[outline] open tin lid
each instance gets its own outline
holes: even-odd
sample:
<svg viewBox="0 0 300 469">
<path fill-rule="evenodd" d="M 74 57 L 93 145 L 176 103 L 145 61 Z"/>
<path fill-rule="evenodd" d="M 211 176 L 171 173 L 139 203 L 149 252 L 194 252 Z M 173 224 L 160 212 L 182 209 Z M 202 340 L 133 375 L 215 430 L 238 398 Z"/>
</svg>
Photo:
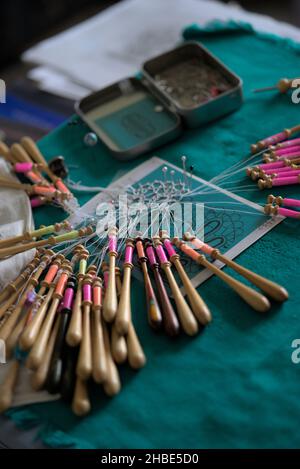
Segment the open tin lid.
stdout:
<svg viewBox="0 0 300 469">
<path fill-rule="evenodd" d="M 174 112 L 165 104 L 149 91 L 142 80 L 130 77 L 92 94 L 81 100 L 76 106 L 76 111 L 98 135 L 104 143 L 117 158 L 124 159 L 129 159 L 158 147 L 176 138 L 182 132 L 181 120 L 178 114 Z"/>
</svg>

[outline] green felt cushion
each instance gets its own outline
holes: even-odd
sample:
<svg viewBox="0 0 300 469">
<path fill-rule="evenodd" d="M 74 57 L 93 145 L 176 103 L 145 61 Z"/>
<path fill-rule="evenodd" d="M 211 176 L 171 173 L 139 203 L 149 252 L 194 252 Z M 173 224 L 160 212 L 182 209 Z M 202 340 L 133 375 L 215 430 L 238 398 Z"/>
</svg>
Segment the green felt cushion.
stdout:
<svg viewBox="0 0 300 469">
<path fill-rule="evenodd" d="M 106 398 L 99 386 L 92 389 L 93 412 L 82 420 L 74 417 L 68 407 L 60 402 L 36 405 L 10 411 L 9 415 L 22 425 L 43 424 L 41 436 L 50 446 L 74 446 L 80 448 L 167 448 L 254 448 L 299 447 L 300 439 L 298 432 L 300 402 L 298 398 L 300 382 L 300 366 L 291 362 L 291 342 L 300 335 L 299 315 L 300 311 L 298 270 L 299 248 L 299 221 L 286 220 L 238 257 L 242 264 L 288 286 L 291 299 L 281 307 L 275 306 L 270 314 L 262 316 L 254 312 L 216 278 L 212 278 L 199 288 L 213 313 L 214 321 L 201 335 L 193 339 L 182 336 L 177 340 L 171 340 L 150 330 L 147 323 L 143 291 L 134 280 L 132 297 L 134 322 L 148 358 L 147 366 L 137 373 L 123 366 L 121 372 L 123 391 L 113 399 Z M 292 103 L 289 96 L 275 93 L 257 95 L 250 92 L 253 88 L 273 84 L 283 76 L 293 77 L 299 75 L 300 47 L 290 41 L 255 33 L 249 25 L 230 22 L 226 24 L 215 23 L 203 30 L 194 25 L 185 31 L 185 38 L 199 40 L 244 80 L 245 103 L 240 110 L 205 127 L 187 131 L 175 142 L 157 150 L 157 155 L 179 166 L 181 154 L 188 155 L 189 164 L 193 164 L 197 175 L 209 179 L 247 155 L 250 143 L 299 123 L 300 107 Z M 91 149 L 84 145 L 83 138 L 87 130 L 85 124 L 70 125 L 66 123 L 41 141 L 40 146 L 48 158 L 58 154 L 64 155 L 68 164 L 79 166 L 71 169 L 71 178 L 88 185 L 106 185 L 120 173 L 128 171 L 150 155 L 128 163 L 120 163 L 113 159 L 101 143 Z M 51 207 L 35 211 L 36 223 L 48 223 L 64 218 L 64 213 Z M 241 193 L 257 202 L 264 203 L 267 192 L 258 192 Z M 298 186 L 283 189 L 276 194 L 299 196 Z M 90 196 L 80 195 L 80 203 L 86 202 Z M 242 183 L 248 182 L 241 176 Z"/>
</svg>

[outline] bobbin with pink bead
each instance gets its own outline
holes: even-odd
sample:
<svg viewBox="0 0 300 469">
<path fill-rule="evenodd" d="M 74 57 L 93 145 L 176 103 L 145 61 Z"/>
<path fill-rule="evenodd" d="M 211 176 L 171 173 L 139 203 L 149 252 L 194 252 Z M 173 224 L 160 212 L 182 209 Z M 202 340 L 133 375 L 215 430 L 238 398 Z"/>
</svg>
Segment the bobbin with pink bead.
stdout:
<svg viewBox="0 0 300 469">
<path fill-rule="evenodd" d="M 290 156 L 299 157 L 300 157 L 300 145 L 290 147 L 277 150 L 273 151 L 269 151 L 263 154 L 263 157 L 262 157 L 265 162 L 268 162 L 275 161 L 282 158 L 289 158 Z"/>
<path fill-rule="evenodd" d="M 258 186 L 260 190 L 267 189 L 269 189 L 273 187 L 289 185 L 293 185 L 300 184 L 300 174 L 297 175 L 291 176 L 289 176 L 277 177 L 273 179 L 269 177 L 265 179 L 259 179 L 258 182 Z"/>
<path fill-rule="evenodd" d="M 279 206 L 291 207 L 295 207 L 300 208 L 300 200 L 291 198 L 287 198 L 280 196 L 269 195 L 267 199 L 267 203 L 270 204 L 275 204 Z"/>
<path fill-rule="evenodd" d="M 277 172 L 278 168 L 290 167 L 294 165 L 300 164 L 300 157 L 292 156 L 289 158 L 283 158 L 277 161 L 274 161 L 257 165 L 253 167 L 250 167 L 246 169 L 246 173 L 252 180 L 256 180 L 259 178 L 260 174 L 264 174 L 267 170 L 272 170 L 271 173 L 273 172 Z M 293 167 L 293 169 L 298 169 L 294 167 Z"/>
<path fill-rule="evenodd" d="M 300 212 L 298 211 L 293 210 L 281 207 L 278 205 L 266 204 L 264 208 L 264 211 L 266 215 L 272 215 L 277 216 L 279 215 L 284 217 L 300 219 Z"/>
<path fill-rule="evenodd" d="M 300 174 L 300 166 L 294 165 L 287 165 L 287 166 L 279 168 L 262 170 L 255 172 L 252 173 L 251 177 L 253 181 L 260 179 L 266 180 L 270 178 L 273 179 L 287 177 L 295 176 L 299 174 Z"/>
<path fill-rule="evenodd" d="M 272 146 L 270 146 L 270 150 L 274 150 L 273 151 L 278 149 L 291 147 L 293 146 L 300 145 L 300 138 L 295 138 L 293 139 L 287 140 Z"/>
<path fill-rule="evenodd" d="M 251 145 L 251 153 L 254 154 L 272 145 L 279 143 L 288 139 L 295 133 L 299 132 L 300 130 L 300 125 L 297 125 L 289 129 L 285 129 L 282 131 L 276 134 L 266 138 L 258 141 L 254 144 Z"/>
<path fill-rule="evenodd" d="M 187 296 L 193 313 L 200 323 L 204 326 L 208 324 L 212 319 L 211 313 L 208 307 L 200 295 L 194 287 L 183 266 L 180 259 L 180 255 L 176 252 L 173 246 L 167 231 L 161 229 L 160 235 L 163 245 L 167 252 L 170 260 L 176 269 L 184 287 Z"/>
<path fill-rule="evenodd" d="M 152 241 L 149 239 L 144 240 L 145 246 L 146 255 L 151 269 L 152 270 L 157 289 L 160 304 L 163 320 L 163 324 L 165 332 L 170 336 L 173 337 L 179 334 L 180 328 L 179 322 L 175 311 L 171 302 L 167 291 L 164 284 L 161 274 L 158 261 L 155 253 Z"/>
</svg>

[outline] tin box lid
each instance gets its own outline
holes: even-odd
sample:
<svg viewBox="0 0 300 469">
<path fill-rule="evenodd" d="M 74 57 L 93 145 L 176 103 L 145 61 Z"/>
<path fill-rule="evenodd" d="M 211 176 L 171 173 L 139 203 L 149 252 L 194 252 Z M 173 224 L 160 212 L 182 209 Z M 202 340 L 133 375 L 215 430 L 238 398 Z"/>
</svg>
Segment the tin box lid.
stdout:
<svg viewBox="0 0 300 469">
<path fill-rule="evenodd" d="M 176 138 L 181 132 L 181 120 L 177 113 L 171 110 L 167 105 L 151 92 L 142 79 L 130 77 L 83 98 L 76 106 L 76 110 L 101 139 L 116 157 L 129 158 L 153 149 Z"/>
</svg>

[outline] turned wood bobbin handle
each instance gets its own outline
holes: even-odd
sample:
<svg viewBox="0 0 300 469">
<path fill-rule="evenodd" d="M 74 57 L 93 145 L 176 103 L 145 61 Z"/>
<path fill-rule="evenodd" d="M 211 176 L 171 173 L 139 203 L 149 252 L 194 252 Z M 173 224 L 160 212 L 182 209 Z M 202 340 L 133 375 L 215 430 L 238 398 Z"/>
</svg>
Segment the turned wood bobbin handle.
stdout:
<svg viewBox="0 0 300 469">
<path fill-rule="evenodd" d="M 103 316 L 106 322 L 112 322 L 117 314 L 118 306 L 117 294 L 115 269 L 116 253 L 111 251 L 109 254 L 109 271 L 108 284 L 105 295 L 104 299 L 103 308 Z"/>
<path fill-rule="evenodd" d="M 83 308 L 82 331 L 82 337 L 79 354 L 76 373 L 82 380 L 86 380 L 90 378 L 92 374 L 92 353 L 91 332 L 90 305 L 84 305 Z"/>
<path fill-rule="evenodd" d="M 119 373 L 116 365 L 112 357 L 111 350 L 110 340 L 109 335 L 106 324 L 104 322 L 102 323 L 103 329 L 104 341 L 106 360 L 107 358 L 107 377 L 104 383 L 103 387 L 106 394 L 110 396 L 113 396 L 119 393 L 121 389 L 121 385 Z"/>
<path fill-rule="evenodd" d="M 214 253 L 213 251 L 212 256 L 225 264 L 230 267 L 244 277 L 263 291 L 270 297 L 276 301 L 281 302 L 286 301 L 289 297 L 288 293 L 285 288 L 276 283 L 269 280 L 240 265 L 218 252 Z"/>
<path fill-rule="evenodd" d="M 37 338 L 41 328 L 47 312 L 48 307 L 53 295 L 54 290 L 54 286 L 49 289 L 49 290 L 44 300 L 38 309 L 36 313 L 30 323 L 26 327 L 20 338 L 20 347 L 24 350 L 28 350 L 32 347 L 35 342 Z"/>
<path fill-rule="evenodd" d="M 8 371 L 5 376 L 4 382 L 0 386 L 0 413 L 3 413 L 11 407 L 13 399 L 14 390 L 16 386 L 20 367 L 19 361 L 15 360 L 10 364 Z"/>
<path fill-rule="evenodd" d="M 78 377 L 76 381 L 75 390 L 72 405 L 72 409 L 75 415 L 81 417 L 89 413 L 91 409 L 91 404 L 89 398 L 87 386 L 87 382 L 82 380 Z"/>
<path fill-rule="evenodd" d="M 57 336 L 59 325 L 59 321 L 56 321 L 52 331 L 48 342 L 43 360 L 41 364 L 33 374 L 32 373 L 31 384 L 35 391 L 38 391 L 44 388 L 47 378 L 54 348 L 55 342 Z"/>
</svg>

